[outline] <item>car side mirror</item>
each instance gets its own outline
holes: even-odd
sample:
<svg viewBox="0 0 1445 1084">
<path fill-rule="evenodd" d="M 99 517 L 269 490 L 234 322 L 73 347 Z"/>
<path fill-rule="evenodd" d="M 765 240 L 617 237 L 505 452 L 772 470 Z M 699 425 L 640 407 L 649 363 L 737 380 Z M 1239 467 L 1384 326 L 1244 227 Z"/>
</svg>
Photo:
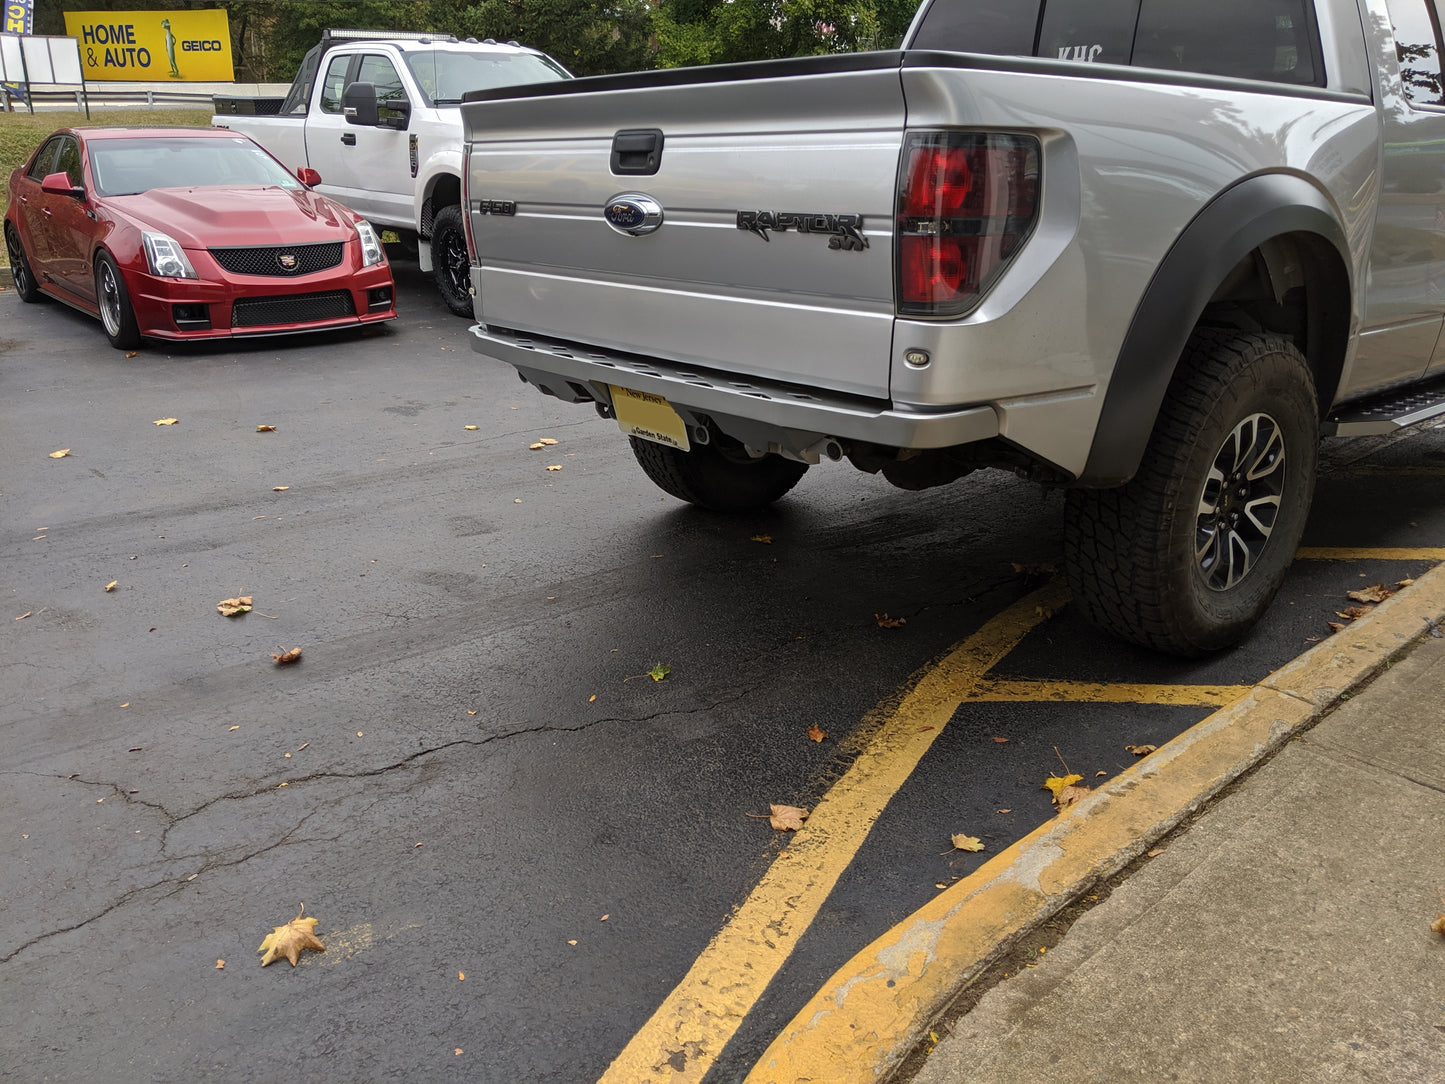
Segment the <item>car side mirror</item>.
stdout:
<svg viewBox="0 0 1445 1084">
<path fill-rule="evenodd" d="M 382 100 L 378 105 L 378 112 L 384 109 L 390 115 L 379 118 L 378 126 L 404 131 L 409 127 L 410 105 L 408 99 L 403 97 Z"/>
<path fill-rule="evenodd" d="M 378 125 L 379 118 L 375 84 L 360 82 L 354 82 L 345 87 L 342 98 L 344 116 L 348 124 L 374 127 Z"/>
<path fill-rule="evenodd" d="M 307 167 L 299 167 L 296 172 L 297 179 L 303 184 L 309 188 L 313 188 L 319 185 L 322 181 L 321 174 L 313 168 Z"/>
<path fill-rule="evenodd" d="M 77 199 L 85 199 L 86 192 L 83 186 L 72 186 L 68 175 L 64 172 L 56 172 L 45 176 L 41 184 L 42 191 L 47 193 L 67 196 Z"/>
</svg>

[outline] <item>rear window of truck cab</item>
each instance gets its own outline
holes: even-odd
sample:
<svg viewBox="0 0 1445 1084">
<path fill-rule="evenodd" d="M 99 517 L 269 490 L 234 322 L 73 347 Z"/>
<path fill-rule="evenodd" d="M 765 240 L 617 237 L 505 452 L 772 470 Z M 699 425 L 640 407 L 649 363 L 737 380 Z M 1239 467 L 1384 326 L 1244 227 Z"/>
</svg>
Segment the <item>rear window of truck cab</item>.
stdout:
<svg viewBox="0 0 1445 1084">
<path fill-rule="evenodd" d="M 910 45 L 911 49 L 956 51 L 996 55 L 1028 56 L 1083 63 L 1104 63 L 1299 85 L 1323 85 L 1324 77 L 1310 0 L 1089 0 L 932 0 Z"/>
</svg>

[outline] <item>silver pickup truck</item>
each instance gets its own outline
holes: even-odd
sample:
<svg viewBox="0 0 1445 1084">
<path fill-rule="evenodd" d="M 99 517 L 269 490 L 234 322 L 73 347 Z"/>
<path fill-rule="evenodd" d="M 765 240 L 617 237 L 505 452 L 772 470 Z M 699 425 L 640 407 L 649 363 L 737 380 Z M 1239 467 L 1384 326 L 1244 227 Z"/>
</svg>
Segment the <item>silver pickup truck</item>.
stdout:
<svg viewBox="0 0 1445 1084">
<path fill-rule="evenodd" d="M 1197 656 L 1238 642 L 1270 604 L 1294 555 L 1311 502 L 1320 434 L 1371 434 L 1445 413 L 1445 102 L 1436 0 L 929 0 L 917 14 L 900 50 L 593 78 L 467 95 L 464 192 L 479 352 L 507 361 L 539 390 L 617 418 L 646 474 L 666 492 L 714 511 L 743 511 L 779 499 L 820 459 L 843 460 L 910 490 L 941 485 L 988 466 L 1066 489 L 1066 572 L 1076 604 L 1102 629 L 1163 651 Z"/>
</svg>

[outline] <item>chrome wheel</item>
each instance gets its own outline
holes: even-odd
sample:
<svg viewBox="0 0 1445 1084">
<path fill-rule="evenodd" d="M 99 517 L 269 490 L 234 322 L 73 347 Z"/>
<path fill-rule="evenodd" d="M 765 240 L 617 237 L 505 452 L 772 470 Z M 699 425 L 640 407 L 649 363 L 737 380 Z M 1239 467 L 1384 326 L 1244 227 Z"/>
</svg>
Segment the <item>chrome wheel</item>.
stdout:
<svg viewBox="0 0 1445 1084">
<path fill-rule="evenodd" d="M 121 335 L 122 323 L 122 300 L 118 274 L 113 264 L 106 260 L 101 260 L 97 270 L 97 284 L 98 304 L 102 321 L 107 334 L 113 338 Z"/>
<path fill-rule="evenodd" d="M 1280 510 L 1286 475 L 1286 452 L 1283 435 L 1277 422 L 1267 414 L 1255 413 L 1240 421 L 1219 449 L 1210 468 L 1197 507 L 1195 555 L 1199 570 L 1211 591 L 1228 591 L 1250 573 L 1269 541 Z"/>
</svg>

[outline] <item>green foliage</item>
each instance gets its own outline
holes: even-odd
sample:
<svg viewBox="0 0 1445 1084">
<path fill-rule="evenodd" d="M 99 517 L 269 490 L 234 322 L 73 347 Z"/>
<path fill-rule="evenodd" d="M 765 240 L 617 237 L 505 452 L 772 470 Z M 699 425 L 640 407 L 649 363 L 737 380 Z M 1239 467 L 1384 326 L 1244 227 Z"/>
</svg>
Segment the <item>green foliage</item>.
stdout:
<svg viewBox="0 0 1445 1084">
<path fill-rule="evenodd" d="M 645 0 L 519 0 L 483 0 L 470 4 L 460 16 L 466 35 L 503 41 L 512 40 L 548 53 L 575 73 L 585 75 L 652 68 L 652 12 Z"/>
<path fill-rule="evenodd" d="M 892 48 L 902 38 L 917 5 L 911 0 L 662 0 L 652 18 L 658 40 L 657 61 L 663 67 L 754 60 Z"/>
</svg>

